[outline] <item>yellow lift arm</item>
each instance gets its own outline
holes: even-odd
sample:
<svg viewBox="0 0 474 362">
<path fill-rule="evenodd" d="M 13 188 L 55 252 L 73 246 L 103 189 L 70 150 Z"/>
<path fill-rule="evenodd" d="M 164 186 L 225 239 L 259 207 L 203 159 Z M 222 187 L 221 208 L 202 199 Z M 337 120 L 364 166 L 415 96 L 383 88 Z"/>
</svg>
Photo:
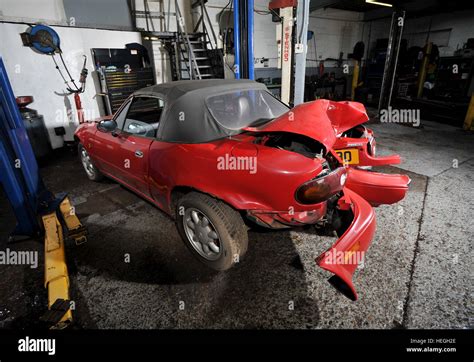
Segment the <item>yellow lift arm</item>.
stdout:
<svg viewBox="0 0 474 362">
<path fill-rule="evenodd" d="M 45 233 L 45 286 L 48 291 L 48 304 L 49 310 L 42 319 L 54 323 L 53 329 L 61 329 L 67 327 L 73 320 L 72 315 L 69 288 L 69 279 L 65 253 L 65 246 L 64 242 L 66 238 L 74 239 L 77 245 L 87 241 L 87 231 L 78 218 L 72 205 L 67 196 L 61 202 L 58 210 L 46 214 L 42 216 Z M 61 219 L 64 223 L 66 233 L 64 233 L 63 225 Z"/>
</svg>

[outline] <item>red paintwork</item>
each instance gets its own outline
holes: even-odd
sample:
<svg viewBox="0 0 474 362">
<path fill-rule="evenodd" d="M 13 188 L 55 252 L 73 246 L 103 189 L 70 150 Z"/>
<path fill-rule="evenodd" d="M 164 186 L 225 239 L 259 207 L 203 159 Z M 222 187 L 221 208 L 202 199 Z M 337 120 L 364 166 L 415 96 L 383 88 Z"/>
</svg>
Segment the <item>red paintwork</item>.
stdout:
<svg viewBox="0 0 474 362">
<path fill-rule="evenodd" d="M 336 141 L 336 136 L 333 129 L 332 123 L 332 119 L 336 114 L 332 108 L 332 101 L 324 100 L 318 100 L 313 102 L 304 103 L 296 106 L 288 112 L 269 123 L 261 127 L 247 127 L 246 130 L 254 132 L 280 132 L 284 131 L 307 136 L 316 140 L 325 146 L 327 150 L 331 149 Z"/>
<path fill-rule="evenodd" d="M 271 0 L 268 7 L 270 10 L 275 9 L 279 9 L 289 7 L 296 7 L 297 5 L 297 0 Z"/>
<path fill-rule="evenodd" d="M 213 196 L 224 201 L 259 224 L 275 228 L 317 223 L 326 214 L 327 202 L 308 205 L 300 204 L 295 198 L 295 192 L 301 185 L 317 176 L 322 170 L 323 158 L 309 158 L 294 152 L 269 147 L 253 142 L 259 132 L 286 132 L 299 134 L 318 140 L 330 153 L 337 140 L 333 127 L 345 127 L 342 121 L 344 114 L 355 112 L 363 119 L 361 107 L 351 102 L 336 104 L 330 101 L 321 100 L 300 105 L 273 121 L 259 128 L 248 128 L 248 133 L 203 144 L 181 144 L 164 142 L 127 134 L 117 131 L 115 135 L 97 130 L 97 122 L 86 122 L 78 127 L 75 136 L 82 143 L 101 172 L 114 179 L 156 205 L 165 212 L 172 215 L 172 192 L 183 188 L 196 190 Z M 401 199 L 405 194 L 409 180 L 407 176 L 378 174 L 346 168 L 348 179 L 338 206 L 342 209 L 352 208 L 354 219 L 352 224 L 330 250 L 349 251 L 357 244 L 360 251 L 366 251 L 375 231 L 375 219 L 373 210 L 365 198 L 372 204 L 392 203 Z M 247 170 L 218 170 L 218 158 L 227 156 L 255 156 L 257 160 L 257 172 L 252 173 Z M 321 256 L 319 265 L 340 277 L 356 297 L 351 275 L 355 269 L 354 265 L 330 264 Z M 137 150 L 143 152 L 143 158 L 134 157 Z"/>
<path fill-rule="evenodd" d="M 372 130 L 368 129 L 367 130 L 369 137 L 365 138 L 338 137 L 336 142 L 333 147 L 335 150 L 352 149 L 357 149 L 359 152 L 359 163 L 356 165 L 350 165 L 355 167 L 360 166 L 373 166 L 392 165 L 401 163 L 401 159 L 399 155 L 381 156 L 374 157 L 368 152 L 369 142 L 371 142 L 371 146 L 374 151 L 376 148 L 376 142 Z"/>
<path fill-rule="evenodd" d="M 354 286 L 352 280 L 353 275 L 357 267 L 354 258 L 349 257 L 351 252 L 356 252 L 365 253 L 367 250 L 374 236 L 376 225 L 374 210 L 361 196 L 347 188 L 344 188 L 344 198 L 339 199 L 341 203 L 350 205 L 354 214 L 354 218 L 351 225 L 332 247 L 322 254 L 316 259 L 317 263 L 320 267 L 333 273 L 340 278 L 349 289 L 348 297 L 354 300 L 357 300 L 357 294 Z M 344 261 L 338 264 L 338 258 L 333 256 L 340 254 L 344 256 Z"/>
<path fill-rule="evenodd" d="M 332 125 L 337 136 L 344 132 L 356 126 L 366 122 L 369 120 L 366 110 L 363 104 L 358 102 L 344 101 L 337 102 L 335 101 L 319 100 L 315 102 L 327 102 L 328 115 L 330 119 Z"/>
<path fill-rule="evenodd" d="M 347 131 L 357 126 L 361 125 L 369 120 L 366 110 L 363 104 L 358 102 L 344 101 L 340 102 L 321 100 L 314 102 L 324 102 L 329 118 L 337 136 L 337 139 L 333 146 L 334 150 L 339 150 L 351 148 L 359 150 L 359 164 L 350 166 L 356 167 L 361 166 L 376 166 L 398 164 L 401 162 L 400 155 L 395 155 L 375 157 L 367 150 L 370 142 L 374 151 L 376 144 L 373 131 L 366 128 L 366 137 L 356 138 L 346 137 L 342 137 L 342 133 Z"/>
<path fill-rule="evenodd" d="M 373 206 L 377 206 L 383 204 L 393 204 L 403 199 L 408 191 L 408 186 L 411 180 L 408 176 L 396 174 L 386 174 L 350 168 L 347 174 L 346 186 L 360 195 Z"/>
</svg>

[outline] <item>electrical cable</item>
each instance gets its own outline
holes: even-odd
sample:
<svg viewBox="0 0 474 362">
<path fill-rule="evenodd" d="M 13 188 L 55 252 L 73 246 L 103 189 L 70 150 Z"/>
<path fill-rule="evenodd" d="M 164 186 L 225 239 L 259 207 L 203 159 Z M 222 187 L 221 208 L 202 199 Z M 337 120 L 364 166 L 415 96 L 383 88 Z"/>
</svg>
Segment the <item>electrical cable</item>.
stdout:
<svg viewBox="0 0 474 362">
<path fill-rule="evenodd" d="M 65 69 L 69 77 L 72 84 L 73 84 L 77 91 L 80 91 L 79 87 L 76 84 L 70 73 L 68 68 L 67 65 L 66 65 L 62 55 L 62 50 L 60 50 L 59 55 Z"/>
<path fill-rule="evenodd" d="M 231 4 L 232 0 L 229 0 L 228 2 L 219 14 L 218 22 L 220 35 L 222 36 L 223 46 L 224 51 L 224 55 L 226 55 L 227 51 L 226 52 L 227 44 L 227 27 L 224 27 L 223 35 L 221 29 L 222 23 L 221 25 L 222 16 L 229 5 Z M 227 19 L 227 23 L 228 23 L 229 17 L 228 15 Z M 229 13 L 230 15 L 230 10 Z"/>
<path fill-rule="evenodd" d="M 64 82 L 69 89 L 68 81 L 65 78 L 58 65 L 54 56 L 54 54 L 52 54 L 52 58 L 55 65 L 55 66 Z"/>
<path fill-rule="evenodd" d="M 221 20 L 222 16 L 227 8 L 231 4 L 232 0 L 229 0 L 227 4 L 225 6 L 221 11 L 219 15 L 218 22 L 220 26 L 221 24 Z"/>
<path fill-rule="evenodd" d="M 70 79 L 69 82 L 66 78 L 60 68 L 53 53 L 51 56 L 55 65 L 55 67 L 58 71 L 66 86 L 66 88 L 70 94 L 75 93 L 85 93 L 85 87 L 87 75 L 87 69 L 85 69 L 87 58 L 84 54 L 84 61 L 83 66 L 80 77 L 81 87 L 79 88 L 72 77 L 62 56 L 61 50 L 59 50 L 59 54 L 63 65 Z M 72 89 L 70 83 L 72 83 L 77 90 Z"/>
</svg>

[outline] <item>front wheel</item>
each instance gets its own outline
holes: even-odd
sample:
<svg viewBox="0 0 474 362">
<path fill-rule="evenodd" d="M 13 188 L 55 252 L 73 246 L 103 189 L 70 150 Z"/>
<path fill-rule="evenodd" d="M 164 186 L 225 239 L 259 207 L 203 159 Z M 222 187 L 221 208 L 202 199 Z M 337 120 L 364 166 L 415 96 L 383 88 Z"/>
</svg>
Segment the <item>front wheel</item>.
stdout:
<svg viewBox="0 0 474 362">
<path fill-rule="evenodd" d="M 193 192 L 186 195 L 179 200 L 177 204 L 176 217 L 176 224 L 178 231 L 186 245 L 195 256 L 203 263 L 209 267 L 216 270 L 226 270 L 230 268 L 242 258 L 247 250 L 248 242 L 248 234 L 244 223 L 239 213 L 223 202 L 201 193 Z"/>
<path fill-rule="evenodd" d="M 96 168 L 91 159 L 87 151 L 83 145 L 79 143 L 78 147 L 78 151 L 81 162 L 86 173 L 89 179 L 95 181 L 99 181 L 103 179 L 103 176 L 100 171 Z"/>
</svg>

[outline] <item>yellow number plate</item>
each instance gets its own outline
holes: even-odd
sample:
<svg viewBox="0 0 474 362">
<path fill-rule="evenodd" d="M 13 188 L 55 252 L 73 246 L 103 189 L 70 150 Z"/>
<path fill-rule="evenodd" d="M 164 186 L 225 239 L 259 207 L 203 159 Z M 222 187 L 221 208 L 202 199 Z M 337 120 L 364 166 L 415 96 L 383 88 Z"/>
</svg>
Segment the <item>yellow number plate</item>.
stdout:
<svg viewBox="0 0 474 362">
<path fill-rule="evenodd" d="M 336 152 L 346 165 L 347 164 L 359 164 L 359 153 L 357 149 L 344 149 L 340 150 L 336 150 Z"/>
</svg>

